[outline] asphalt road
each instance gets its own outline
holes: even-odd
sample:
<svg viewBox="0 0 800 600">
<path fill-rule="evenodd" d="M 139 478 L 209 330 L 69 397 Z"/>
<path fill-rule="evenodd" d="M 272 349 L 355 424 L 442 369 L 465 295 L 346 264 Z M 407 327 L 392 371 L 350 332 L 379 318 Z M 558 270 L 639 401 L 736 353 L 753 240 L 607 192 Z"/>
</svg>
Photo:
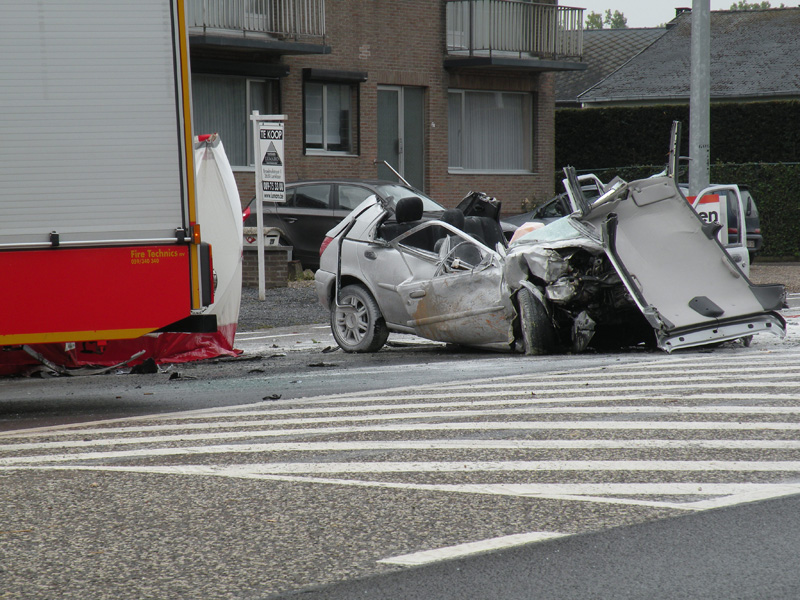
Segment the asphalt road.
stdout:
<svg viewBox="0 0 800 600">
<path fill-rule="evenodd" d="M 792 316 L 788 341 L 757 337 L 750 349 L 735 344 L 709 351 L 544 358 L 452 353 L 451 349 L 405 341 L 370 359 L 323 351 L 327 343 L 317 332 L 284 331 L 286 337 L 246 341 L 250 357 L 147 375 L 70 379 L 18 380 L 3 383 L 0 464 L 0 598 L 274 598 L 299 593 L 308 598 L 505 598 L 658 597 L 797 598 L 793 550 L 798 542 L 794 512 L 800 486 L 800 334 Z"/>
<path fill-rule="evenodd" d="M 308 589 L 271 598 L 315 600 L 351 600 L 358 597 L 376 600 L 429 600 L 494 599 L 527 600 L 539 598 L 551 600 L 618 599 L 687 600 L 708 599 L 794 599 L 800 597 L 797 550 L 800 539 L 800 495 L 786 498 L 651 522 L 538 543 L 464 559 L 456 559 L 323 588 Z"/>
<path fill-rule="evenodd" d="M 327 326 L 318 324 L 239 333 L 236 346 L 244 352 L 239 358 L 225 358 L 175 365 L 162 365 L 155 374 L 131 374 L 129 368 L 105 375 L 78 377 L 17 378 L 0 381 L 0 432 L 27 428 L 259 403 L 265 400 L 284 401 L 329 394 L 393 388 L 409 385 L 409 376 L 418 382 L 429 383 L 550 371 L 557 369 L 577 369 L 623 360 L 620 355 L 563 355 L 533 361 L 525 356 L 458 349 L 408 336 L 394 335 L 383 350 L 374 354 L 347 354 L 337 349 Z M 624 355 L 624 359 L 634 361 L 651 359 L 654 353 L 634 351 Z"/>
</svg>

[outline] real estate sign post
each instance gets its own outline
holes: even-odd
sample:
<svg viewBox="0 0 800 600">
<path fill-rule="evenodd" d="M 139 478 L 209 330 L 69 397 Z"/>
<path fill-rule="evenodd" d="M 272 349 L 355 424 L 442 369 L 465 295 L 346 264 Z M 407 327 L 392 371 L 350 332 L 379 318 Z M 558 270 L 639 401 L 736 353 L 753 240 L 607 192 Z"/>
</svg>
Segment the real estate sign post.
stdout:
<svg viewBox="0 0 800 600">
<path fill-rule="evenodd" d="M 285 115 L 260 115 L 258 111 L 253 111 L 251 118 L 253 125 L 253 134 L 255 173 L 256 204 L 259 286 L 259 300 L 265 301 L 264 255 L 263 214 L 262 209 L 264 201 L 275 202 L 285 202 L 285 179 L 284 128 Z"/>
</svg>

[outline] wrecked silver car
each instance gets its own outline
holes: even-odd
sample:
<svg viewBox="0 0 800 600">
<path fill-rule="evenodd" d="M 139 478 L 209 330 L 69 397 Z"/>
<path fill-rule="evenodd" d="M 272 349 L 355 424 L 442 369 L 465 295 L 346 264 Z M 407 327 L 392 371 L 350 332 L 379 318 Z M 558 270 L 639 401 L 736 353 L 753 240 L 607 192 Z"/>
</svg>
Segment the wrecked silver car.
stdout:
<svg viewBox="0 0 800 600">
<path fill-rule="evenodd" d="M 714 223 L 705 224 L 682 195 L 671 176 L 657 177 L 627 183 L 618 179 L 607 185 L 600 196 L 587 199 L 573 169 L 567 168 L 565 181 L 574 213 L 521 237 L 507 248 L 496 219 L 489 216 L 466 216 L 456 208 L 425 216 L 419 198 L 403 198 L 392 204 L 369 198 L 331 232 L 316 275 L 317 292 L 323 305 L 330 309 L 333 335 L 342 349 L 349 352 L 374 352 L 382 347 L 391 331 L 409 333 L 436 341 L 535 354 L 646 345 L 668 351 L 744 338 L 763 332 L 785 335 L 785 320 L 776 312 L 785 305 L 783 285 L 753 285 L 720 245 Z"/>
</svg>

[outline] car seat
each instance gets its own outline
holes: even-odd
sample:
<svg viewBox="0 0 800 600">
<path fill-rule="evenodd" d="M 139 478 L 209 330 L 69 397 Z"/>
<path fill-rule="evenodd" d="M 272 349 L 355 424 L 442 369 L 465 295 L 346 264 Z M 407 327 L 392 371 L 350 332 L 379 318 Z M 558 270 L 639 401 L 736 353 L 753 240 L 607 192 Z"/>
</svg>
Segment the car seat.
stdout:
<svg viewBox="0 0 800 600">
<path fill-rule="evenodd" d="M 410 196 L 408 197 L 404 197 L 397 201 L 395 209 L 395 215 L 397 223 L 407 223 L 420 220 L 423 214 L 423 202 L 418 196 Z"/>
<path fill-rule="evenodd" d="M 482 259 L 482 255 L 480 249 L 472 243 L 468 242 L 459 236 L 450 233 L 445 229 L 442 237 L 436 241 L 434 249 L 438 253 L 446 243 L 446 252 L 451 255 L 451 258 L 457 258 L 462 262 L 474 267 L 480 263 Z M 442 213 L 441 220 L 465 232 L 465 227 L 466 219 L 462 211 L 458 209 L 447 209 Z"/>
<path fill-rule="evenodd" d="M 418 196 L 410 196 L 399 199 L 395 206 L 395 221 L 388 221 L 380 227 L 379 232 L 380 238 L 390 241 L 420 224 L 423 216 L 423 202 Z M 425 250 L 432 251 L 435 243 L 433 228 L 426 228 L 410 236 L 403 241 L 405 245 L 417 247 Z"/>
<path fill-rule="evenodd" d="M 460 230 L 465 231 L 465 217 L 462 211 L 458 209 L 445 209 L 442 214 L 440 220 Z M 434 245 L 434 251 L 438 252 L 446 239 L 456 237 L 447 230 L 441 227 L 441 235 Z"/>
<path fill-rule="evenodd" d="M 496 248 L 497 242 L 506 247 L 507 241 L 500 225 L 497 221 L 488 217 L 476 216 L 470 216 L 465 218 L 464 230 L 470 235 L 485 245 L 492 249 Z"/>
</svg>

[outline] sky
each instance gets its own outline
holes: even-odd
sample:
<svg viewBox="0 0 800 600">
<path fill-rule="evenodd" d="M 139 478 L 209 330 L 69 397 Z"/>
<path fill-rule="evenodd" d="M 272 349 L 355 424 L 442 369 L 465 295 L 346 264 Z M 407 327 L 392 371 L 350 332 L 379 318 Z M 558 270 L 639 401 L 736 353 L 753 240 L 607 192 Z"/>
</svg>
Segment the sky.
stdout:
<svg viewBox="0 0 800 600">
<path fill-rule="evenodd" d="M 606 10 L 619 11 L 627 18 L 628 28 L 655 27 L 671 20 L 675 15 L 675 8 L 682 7 L 692 8 L 692 0 L 559 0 L 558 5 L 584 8 L 584 22 L 589 13 L 594 12 L 604 15 Z M 728 10 L 737 0 L 710 0 L 710 10 Z M 795 6 L 798 2 L 783 0 L 783 4 L 787 6 Z M 781 0 L 769 2 L 774 7 L 780 6 Z"/>
</svg>

